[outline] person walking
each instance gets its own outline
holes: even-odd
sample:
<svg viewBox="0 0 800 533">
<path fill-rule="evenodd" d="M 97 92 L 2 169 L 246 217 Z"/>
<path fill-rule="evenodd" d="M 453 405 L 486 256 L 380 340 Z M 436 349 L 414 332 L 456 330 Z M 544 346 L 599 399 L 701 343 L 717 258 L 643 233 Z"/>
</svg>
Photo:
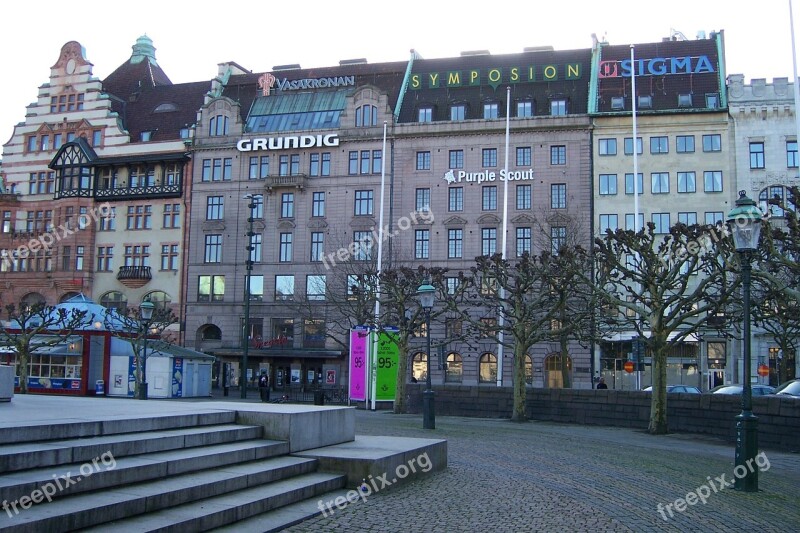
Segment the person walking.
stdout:
<svg viewBox="0 0 800 533">
<path fill-rule="evenodd" d="M 596 389 L 608 389 L 608 387 L 605 381 L 604 377 L 600 377 L 599 380 L 598 385 L 597 383 Z"/>
<path fill-rule="evenodd" d="M 269 379 L 266 371 L 262 371 L 258 384 L 259 388 L 260 396 L 262 402 L 268 402 L 270 394 L 269 387 Z"/>
</svg>

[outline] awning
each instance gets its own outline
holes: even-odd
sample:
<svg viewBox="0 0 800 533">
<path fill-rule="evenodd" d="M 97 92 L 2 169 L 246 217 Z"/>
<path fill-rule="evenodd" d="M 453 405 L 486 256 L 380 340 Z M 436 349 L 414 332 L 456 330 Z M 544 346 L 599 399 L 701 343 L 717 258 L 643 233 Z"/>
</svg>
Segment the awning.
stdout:
<svg viewBox="0 0 800 533">
<path fill-rule="evenodd" d="M 251 350 L 248 351 L 248 357 L 267 357 L 287 359 L 297 358 L 314 359 L 333 359 L 340 358 L 344 355 L 342 351 L 333 350 L 287 349 Z M 212 352 L 219 357 L 229 357 L 240 358 L 244 356 L 241 350 L 219 351 Z"/>
<path fill-rule="evenodd" d="M 603 340 L 613 342 L 620 342 L 631 341 L 633 337 L 639 336 L 636 331 L 624 331 L 605 336 Z M 683 340 L 683 342 L 687 342 L 696 343 L 700 341 L 698 334 L 694 333 L 689 333 Z M 668 335 L 668 341 L 672 341 L 679 336 L 680 332 L 674 332 Z M 649 337 L 646 331 L 645 337 Z"/>
</svg>

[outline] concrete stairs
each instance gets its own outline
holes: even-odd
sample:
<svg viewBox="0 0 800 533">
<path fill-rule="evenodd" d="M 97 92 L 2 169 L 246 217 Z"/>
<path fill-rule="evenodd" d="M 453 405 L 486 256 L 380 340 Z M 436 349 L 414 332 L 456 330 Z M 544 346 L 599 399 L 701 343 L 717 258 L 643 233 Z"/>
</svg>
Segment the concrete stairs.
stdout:
<svg viewBox="0 0 800 533">
<path fill-rule="evenodd" d="M 320 472 L 318 458 L 291 456 L 289 441 L 264 438 L 264 425 L 243 423 L 235 411 L 211 411 L 133 417 L 121 415 L 99 419 L 0 427 L 0 532 L 126 531 L 201 531 L 222 527 L 334 491 L 342 490 L 348 481 L 345 474 Z"/>
</svg>

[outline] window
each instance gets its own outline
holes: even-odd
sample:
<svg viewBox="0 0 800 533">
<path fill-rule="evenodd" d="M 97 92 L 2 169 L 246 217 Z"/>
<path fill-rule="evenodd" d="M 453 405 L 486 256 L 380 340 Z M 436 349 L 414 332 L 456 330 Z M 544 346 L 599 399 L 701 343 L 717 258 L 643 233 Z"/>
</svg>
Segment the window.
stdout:
<svg viewBox="0 0 800 533">
<path fill-rule="evenodd" d="M 693 153 L 695 150 L 695 139 L 693 135 L 687 136 L 676 136 L 676 153 Z"/>
<path fill-rule="evenodd" d="M 249 297 L 250 301 L 263 301 L 264 289 L 264 275 L 250 275 L 249 278 L 250 285 L 249 290 Z"/>
<path fill-rule="evenodd" d="M 279 161 L 278 176 L 286 176 L 290 175 L 289 166 L 289 155 L 279 155 Z"/>
<path fill-rule="evenodd" d="M 633 138 L 624 138 L 624 151 L 625 155 L 633 155 Z M 641 155 L 643 152 L 643 145 L 641 137 L 636 137 L 636 145 L 637 155 Z"/>
<path fill-rule="evenodd" d="M 617 139 L 613 138 L 608 138 L 604 139 L 599 139 L 599 156 L 610 156 L 617 155 Z"/>
<path fill-rule="evenodd" d="M 204 159 L 202 165 L 202 181 L 206 182 L 213 181 L 230 181 L 232 176 L 232 158 L 216 158 L 214 159 Z"/>
<path fill-rule="evenodd" d="M 249 249 L 249 261 L 254 262 L 260 262 L 262 258 L 262 239 L 263 237 L 261 233 L 254 232 L 254 234 L 250 236 Z"/>
<path fill-rule="evenodd" d="M 599 195 L 617 195 L 617 174 L 599 174 Z"/>
<path fill-rule="evenodd" d="M 448 258 L 453 259 L 462 257 L 463 249 L 463 229 L 448 229 Z"/>
<path fill-rule="evenodd" d="M 483 276 L 480 280 L 480 286 L 479 290 L 481 295 L 487 296 L 496 295 L 498 291 L 498 283 L 496 278 L 489 276 Z"/>
<path fill-rule="evenodd" d="M 324 348 L 326 341 L 326 324 L 324 320 L 318 319 L 304 319 L 303 324 L 303 348 Z"/>
<path fill-rule="evenodd" d="M 113 270 L 113 246 L 100 246 L 97 250 L 97 272 L 109 272 Z"/>
<path fill-rule="evenodd" d="M 211 234 L 205 236 L 205 244 L 204 263 L 217 263 L 221 262 L 222 244 L 222 234 Z"/>
<path fill-rule="evenodd" d="M 279 240 L 279 262 L 292 262 L 292 252 L 293 233 L 280 233 Z"/>
<path fill-rule="evenodd" d="M 725 216 L 723 212 L 711 211 L 713 212 L 705 212 L 705 224 L 710 225 L 715 225 L 719 224 L 720 225 L 724 224 L 725 220 Z"/>
<path fill-rule="evenodd" d="M 449 169 L 459 169 L 464 167 L 464 150 L 449 150 Z"/>
<path fill-rule="evenodd" d="M 764 142 L 749 142 L 750 164 L 750 169 L 765 169 Z"/>
<path fill-rule="evenodd" d="M 151 223 L 152 205 L 139 205 L 137 206 L 128 206 L 127 223 L 127 229 L 134 229 L 138 230 L 151 228 Z"/>
<path fill-rule="evenodd" d="M 228 117 L 223 115 L 217 115 L 210 118 L 209 125 L 209 136 L 222 136 L 228 134 Z"/>
<path fill-rule="evenodd" d="M 527 210 L 531 209 L 532 205 L 532 185 L 516 185 L 516 209 L 521 210 Z"/>
<path fill-rule="evenodd" d="M 551 209 L 565 209 L 567 206 L 567 184 L 562 183 L 560 184 L 551 184 Z"/>
<path fill-rule="evenodd" d="M 124 266 L 128 267 L 132 266 L 136 267 L 141 266 L 149 266 L 150 246 L 148 245 L 126 245 L 125 249 Z"/>
<path fill-rule="evenodd" d="M 692 107 L 692 95 L 690 94 L 679 94 L 678 97 L 678 107 Z"/>
<path fill-rule="evenodd" d="M 163 228 L 180 228 L 180 204 L 165 204 L 163 207 Z"/>
<path fill-rule="evenodd" d="M 312 217 L 325 217 L 325 192 L 314 192 L 312 195 Z"/>
<path fill-rule="evenodd" d="M 550 151 L 550 165 L 566 165 L 566 146 L 551 146 Z"/>
<path fill-rule="evenodd" d="M 463 378 L 463 360 L 461 355 L 457 353 L 448 353 L 446 360 L 447 363 L 446 368 L 445 381 L 449 383 L 461 383 Z M 461 334 L 459 333 L 455 335 L 447 335 L 451 338 Z"/>
<path fill-rule="evenodd" d="M 129 175 L 129 184 L 131 188 L 140 188 L 151 187 L 154 185 L 155 177 L 155 168 L 141 165 L 137 166 L 131 167 Z"/>
<path fill-rule="evenodd" d="M 2 214 L 2 230 L 1 228 L 2 233 L 11 233 L 12 229 L 12 211 L 3 211 Z"/>
<path fill-rule="evenodd" d="M 532 163 L 532 151 L 531 147 L 516 147 L 516 165 L 530 167 Z"/>
<path fill-rule="evenodd" d="M 421 107 L 418 111 L 418 122 L 423 123 L 428 123 L 432 122 L 433 107 Z"/>
<path fill-rule="evenodd" d="M 382 165 L 382 150 L 372 150 L 372 174 L 379 174 L 383 172 Z"/>
<path fill-rule="evenodd" d="M 459 278 L 455 277 L 445 277 L 447 294 L 456 294 L 460 286 L 460 282 Z"/>
<path fill-rule="evenodd" d="M 282 193 L 281 198 L 281 218 L 294 218 L 294 193 Z"/>
<path fill-rule="evenodd" d="M 703 152 L 717 152 L 721 151 L 721 134 L 711 134 L 709 135 L 703 135 L 702 139 L 703 141 Z"/>
<path fill-rule="evenodd" d="M 555 99 L 551 101 L 551 116 L 562 116 L 567 114 L 567 101 L 564 99 Z"/>
<path fill-rule="evenodd" d="M 264 218 L 263 207 L 264 209 L 263 196 L 259 194 L 257 195 L 252 195 L 249 204 L 249 217 L 255 220 Z"/>
<path fill-rule="evenodd" d="M 650 137 L 650 154 L 664 154 L 669 152 L 668 145 L 668 137 L 664 136 L 659 136 L 655 137 Z"/>
<path fill-rule="evenodd" d="M 34 172 L 29 174 L 29 194 L 39 194 L 54 193 L 54 172 Z"/>
<path fill-rule="evenodd" d="M 689 226 L 697 224 L 697 216 L 696 212 L 678 212 L 678 222 L 683 224 Z"/>
<path fill-rule="evenodd" d="M 368 127 L 377 125 L 377 120 L 378 110 L 376 106 L 368 104 L 358 107 L 356 110 L 355 127 Z"/>
<path fill-rule="evenodd" d="M 551 253 L 556 256 L 562 248 L 567 245 L 567 241 L 566 226 L 552 226 L 551 229 Z"/>
<path fill-rule="evenodd" d="M 198 279 L 198 302 L 214 302 L 223 301 L 225 290 L 225 276 L 219 275 L 201 275 Z"/>
<path fill-rule="evenodd" d="M 486 168 L 487 167 L 497 167 L 497 148 L 486 148 L 482 150 L 482 166 Z"/>
<path fill-rule="evenodd" d="M 163 244 L 161 247 L 161 270 L 174 271 L 178 270 L 178 244 Z"/>
<path fill-rule="evenodd" d="M 517 257 L 522 257 L 526 253 L 530 254 L 532 249 L 532 231 L 530 227 L 521 227 L 516 229 L 516 251 Z"/>
<path fill-rule="evenodd" d="M 524 118 L 533 117 L 533 101 L 529 100 L 525 100 L 517 102 L 517 117 Z"/>
<path fill-rule="evenodd" d="M 483 107 L 483 119 L 498 119 L 498 103 L 485 103 Z"/>
<path fill-rule="evenodd" d="M 638 99 L 637 107 L 641 109 L 652 109 L 652 96 L 647 95 L 645 96 L 639 96 Z"/>
<path fill-rule="evenodd" d="M 450 187 L 448 190 L 448 210 L 452 212 L 458 212 L 463 211 L 463 187 Z"/>
<path fill-rule="evenodd" d="M 107 309 L 111 310 L 115 310 L 121 314 L 125 314 L 127 307 L 127 298 L 123 293 L 116 291 L 111 291 L 102 295 L 100 299 L 100 304 Z"/>
<path fill-rule="evenodd" d="M 798 168 L 798 145 L 797 141 L 787 141 L 786 144 L 787 164 L 787 168 Z"/>
<path fill-rule="evenodd" d="M 111 207 L 108 212 L 107 210 L 108 216 L 100 218 L 100 224 L 99 231 L 115 231 L 116 224 L 115 223 L 116 207 Z"/>
<path fill-rule="evenodd" d="M 431 155 L 430 151 L 422 151 L 416 153 L 416 170 L 431 170 Z"/>
<path fill-rule="evenodd" d="M 497 380 L 497 357 L 493 354 L 489 353 L 485 353 L 480 356 L 479 363 L 479 383 L 495 383 Z"/>
<path fill-rule="evenodd" d="M 355 195 L 354 216 L 367 216 L 373 214 L 373 190 L 356 190 Z"/>
<path fill-rule="evenodd" d="M 634 194 L 634 182 L 632 173 L 625 173 L 625 194 Z M 638 172 L 636 183 L 636 190 L 640 196 L 643 192 L 643 174 Z"/>
<path fill-rule="evenodd" d="M 286 301 L 293 300 L 294 292 L 294 275 L 275 275 L 275 301 Z"/>
<path fill-rule="evenodd" d="M 497 186 L 482 186 L 482 210 L 486 211 L 493 210 L 497 210 Z"/>
<path fill-rule="evenodd" d="M 669 213 L 653 213 L 651 216 L 651 221 L 655 226 L 654 233 L 659 234 L 664 234 L 669 233 L 670 227 L 670 217 Z"/>
<path fill-rule="evenodd" d="M 651 194 L 664 194 L 669 193 L 669 174 L 665 172 L 660 172 L 656 173 L 651 173 Z"/>
<path fill-rule="evenodd" d="M 704 171 L 704 192 L 722 192 L 723 188 L 723 179 L 721 171 Z"/>
<path fill-rule="evenodd" d="M 678 193 L 692 193 L 696 192 L 696 177 L 695 172 L 691 171 L 692 172 L 678 172 L 677 177 Z"/>
<path fill-rule="evenodd" d="M 607 230 L 616 231 L 618 228 L 618 215 L 614 214 L 601 214 L 599 218 L 599 234 L 605 234 Z"/>
<path fill-rule="evenodd" d="M 497 251 L 497 228 L 482 228 L 481 233 L 481 245 L 482 255 L 486 256 L 495 254 Z"/>
<path fill-rule="evenodd" d="M 719 95 L 716 93 L 710 93 L 705 95 L 706 107 L 710 109 L 719 109 Z"/>
<path fill-rule="evenodd" d="M 415 210 L 418 212 L 426 211 L 430 211 L 430 199 L 431 192 L 430 188 L 417 188 L 415 196 Z"/>
<path fill-rule="evenodd" d="M 311 232 L 311 246 L 310 261 L 314 262 L 318 262 L 323 260 L 324 256 L 324 232 Z"/>
<path fill-rule="evenodd" d="M 617 96 L 615 97 L 611 97 L 611 109 L 614 110 L 623 110 L 624 108 L 624 97 Z"/>
<path fill-rule="evenodd" d="M 371 259 L 372 255 L 373 235 L 371 231 L 355 231 L 353 239 L 353 259 L 356 261 L 365 261 Z"/>
<path fill-rule="evenodd" d="M 371 153 L 370 150 L 360 150 L 360 174 L 369 174 L 371 171 L 371 162 L 370 157 Z"/>
<path fill-rule="evenodd" d="M 634 227 L 634 214 L 625 214 L 625 229 L 629 231 L 636 231 L 641 230 L 644 226 L 644 214 L 639 212 L 638 217 L 638 223 L 636 227 Z"/>
<path fill-rule="evenodd" d="M 61 257 L 62 261 L 61 270 L 63 271 L 67 271 L 71 270 L 71 246 L 63 246 L 61 250 Z M 23 271 L 27 269 L 23 268 L 20 270 Z"/>
<path fill-rule="evenodd" d="M 781 186 L 771 186 L 760 191 L 759 196 L 759 206 L 762 212 L 771 214 L 769 216 L 782 217 L 785 215 L 784 210 L 782 206 L 787 206 L 791 209 L 796 210 L 796 207 L 792 204 L 791 195 L 788 189 Z M 780 205 L 776 205 L 772 202 L 779 202 Z"/>
<path fill-rule="evenodd" d="M 462 104 L 459 104 L 450 106 L 450 121 L 460 121 L 465 120 L 466 116 L 466 106 Z"/>
<path fill-rule="evenodd" d="M 224 217 L 224 196 L 208 196 L 207 199 L 206 220 L 222 220 Z"/>
<path fill-rule="evenodd" d="M 358 168 L 359 170 L 358 161 L 358 157 L 359 151 L 350 151 L 349 155 L 348 174 L 353 175 L 358 174 Z"/>
<path fill-rule="evenodd" d="M 426 229 L 421 230 L 415 230 L 415 259 L 428 259 L 429 257 L 430 230 Z"/>
<path fill-rule="evenodd" d="M 324 301 L 326 292 L 326 275 L 306 275 L 306 298 L 310 301 Z"/>
</svg>

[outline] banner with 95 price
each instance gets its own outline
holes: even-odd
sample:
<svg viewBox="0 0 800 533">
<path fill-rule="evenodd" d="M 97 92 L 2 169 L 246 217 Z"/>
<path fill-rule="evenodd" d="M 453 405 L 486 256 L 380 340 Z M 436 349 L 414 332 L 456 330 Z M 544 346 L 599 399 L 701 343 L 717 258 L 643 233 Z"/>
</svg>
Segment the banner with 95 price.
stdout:
<svg viewBox="0 0 800 533">
<path fill-rule="evenodd" d="M 395 397 L 399 355 L 399 351 L 396 341 L 396 334 L 389 332 L 381 332 L 378 337 L 377 348 L 373 361 L 376 369 L 376 388 L 375 401 L 394 401 Z"/>
</svg>

